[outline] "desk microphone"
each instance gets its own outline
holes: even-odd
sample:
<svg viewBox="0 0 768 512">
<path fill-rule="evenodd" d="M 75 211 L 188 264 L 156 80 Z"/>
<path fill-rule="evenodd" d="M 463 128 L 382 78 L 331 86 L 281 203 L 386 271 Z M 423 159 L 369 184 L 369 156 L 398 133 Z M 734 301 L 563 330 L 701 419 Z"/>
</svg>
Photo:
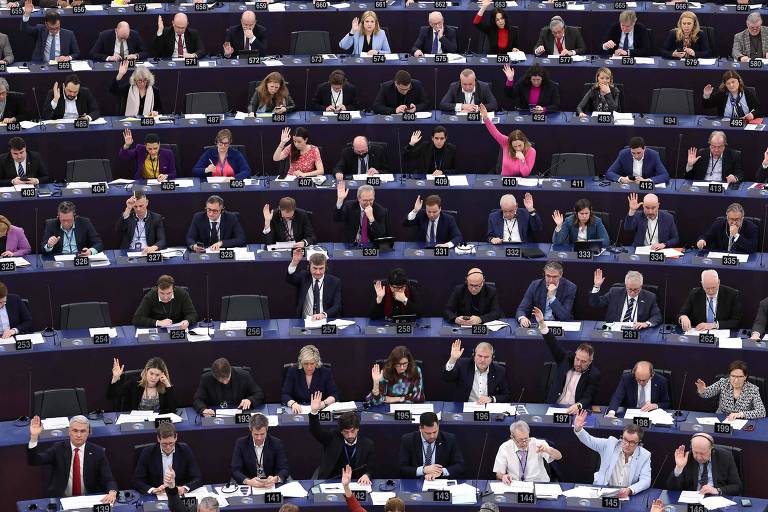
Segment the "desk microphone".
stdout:
<svg viewBox="0 0 768 512">
<path fill-rule="evenodd" d="M 657 474 L 653 481 L 650 488 L 655 488 L 655 484 L 656 484 L 658 479 L 662 472 L 664 466 L 668 458 L 669 454 L 670 453 L 666 453 L 661 465 L 660 466 Z M 645 504 L 643 510 L 648 510 L 648 507 L 650 498 L 650 494 L 649 490 L 646 490 L 646 495 Z"/>
<path fill-rule="evenodd" d="M 472 39 L 471 35 L 468 40 L 468 42 L 466 50 L 464 53 L 465 57 L 467 55 L 470 55 L 470 50 Z"/>
<path fill-rule="evenodd" d="M 35 222 L 34 226 L 35 248 L 35 252 L 40 251 L 39 238 L 39 225 L 38 220 L 39 212 L 38 207 L 35 207 Z M 36 260 L 35 265 L 36 268 L 42 268 L 42 254 L 39 254 Z"/>
<path fill-rule="evenodd" d="M 665 274 L 664 289 L 664 302 L 662 306 L 662 311 L 663 319 L 662 323 L 661 328 L 662 339 L 665 340 L 667 334 L 672 333 L 675 327 L 669 327 L 667 323 L 666 315 L 667 307 L 667 303 L 668 281 L 669 277 L 668 273 Z"/>
<path fill-rule="evenodd" d="M 334 480 L 342 477 L 342 471 L 330 477 L 316 482 L 308 489 L 308 496 L 311 497 L 311 500 L 314 504 L 314 497 L 312 491 L 314 488 L 320 485 L 329 481 Z M 367 463 L 352 469 L 352 473 L 354 474 L 354 472 L 367 467 Z"/>
<path fill-rule="evenodd" d="M 52 284 L 48 283 L 47 288 L 48 301 L 49 311 L 49 324 L 42 332 L 43 337 L 54 337 L 54 346 L 55 344 L 55 331 L 53 327 L 54 323 L 53 309 L 52 302 L 52 294 L 51 285 Z"/>
<path fill-rule="evenodd" d="M 177 81 L 176 85 L 174 102 L 173 111 L 171 115 L 175 123 L 175 120 L 178 114 L 177 111 L 177 105 L 179 93 L 180 77 L 180 71 L 177 67 Z"/>
<path fill-rule="evenodd" d="M 483 497 L 489 495 L 494 493 L 487 491 L 480 491 L 479 486 L 479 478 L 481 471 L 488 438 L 488 432 L 486 432 L 484 438 L 482 449 L 475 480 L 476 494 L 478 499 L 482 499 Z"/>
<path fill-rule="evenodd" d="M 760 248 L 761 253 L 765 252 L 765 247 L 766 227 L 766 223 L 768 223 L 768 203 L 766 206 L 765 204 L 764 212 L 762 228 L 762 240 Z M 762 260 L 761 263 L 763 263 Z"/>
<path fill-rule="evenodd" d="M 681 417 L 683 414 L 681 410 L 681 406 L 683 395 L 684 395 L 685 385 L 687 381 L 687 376 L 688 372 L 686 371 L 684 375 L 683 383 L 681 387 L 680 398 L 679 397 L 678 407 L 674 414 L 675 417 Z"/>
<path fill-rule="evenodd" d="M 304 111 L 305 121 L 308 121 L 308 111 L 307 113 L 308 105 L 308 87 L 310 70 L 308 66 L 305 70 L 305 82 L 304 95 L 305 93 L 304 102 Z"/>
<path fill-rule="evenodd" d="M 438 71 L 437 67 L 434 68 L 434 73 L 433 86 L 434 110 L 438 110 L 437 91 L 437 79 Z"/>
<path fill-rule="evenodd" d="M 206 313 L 204 318 L 200 325 L 204 326 L 208 329 L 208 333 L 210 336 L 210 329 L 212 322 L 210 315 L 210 304 L 209 279 L 209 275 L 207 272 L 205 275 L 205 289 L 206 309 Z"/>
<path fill-rule="evenodd" d="M 615 241 L 612 245 L 607 248 L 608 251 L 614 254 L 617 254 L 627 252 L 627 251 L 619 241 L 621 231 L 624 225 L 624 218 L 622 218 L 619 225 L 619 229 L 617 231 Z"/>
<path fill-rule="evenodd" d="M 556 171 L 562 163 L 566 162 L 568 159 L 560 153 L 556 162 L 543 172 L 539 173 L 537 178 L 538 180 L 537 187 L 541 187 L 541 179 L 549 175 L 552 171 Z"/>
<path fill-rule="evenodd" d="M 38 119 L 39 127 L 41 131 L 45 131 L 46 127 L 43 121 L 43 117 L 41 113 L 38 98 L 36 92 L 36 87 L 34 86 L 33 85 L 32 90 L 38 115 Z"/>
<path fill-rule="evenodd" d="M 515 411 L 517 414 L 517 409 L 520 404 L 521 406 L 521 400 L 523 395 L 526 388 L 524 387 L 522 388 L 517 400 L 514 405 L 515 405 Z"/>
<path fill-rule="evenodd" d="M 674 172 L 673 180 L 675 180 L 675 185 L 678 175 L 680 158 L 681 154 L 682 141 L 683 137 L 683 133 L 681 131 L 678 135 L 678 142 L 676 154 L 676 158 Z"/>
<path fill-rule="evenodd" d="M 34 405 L 32 389 L 32 369 L 30 366 L 27 371 L 27 391 L 29 399 L 29 416 L 22 416 L 18 417 L 14 423 L 15 426 L 23 427 L 29 425 L 30 421 L 34 414 Z"/>
</svg>

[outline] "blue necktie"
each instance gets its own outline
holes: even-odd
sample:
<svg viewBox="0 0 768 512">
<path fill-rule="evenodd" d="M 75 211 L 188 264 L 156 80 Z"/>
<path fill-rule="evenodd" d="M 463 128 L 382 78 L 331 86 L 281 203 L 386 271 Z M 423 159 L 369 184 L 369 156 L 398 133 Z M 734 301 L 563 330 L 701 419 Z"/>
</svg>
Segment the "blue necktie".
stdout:
<svg viewBox="0 0 768 512">
<path fill-rule="evenodd" d="M 545 320 L 554 320 L 552 310 L 549 299 L 545 296 L 545 307 L 544 316 Z"/>
<path fill-rule="evenodd" d="M 49 54 L 48 61 L 51 61 L 56 59 L 56 37 L 55 35 L 51 35 L 51 41 Z"/>
<path fill-rule="evenodd" d="M 427 446 L 425 455 L 425 459 L 423 465 L 427 466 L 432 464 L 433 455 L 434 451 L 434 447 L 433 443 L 427 443 Z"/>
<path fill-rule="evenodd" d="M 433 32 L 433 37 L 431 53 L 433 54 L 437 54 L 438 53 L 439 45 L 438 33 L 437 32 Z"/>
<path fill-rule="evenodd" d="M 710 298 L 707 299 L 707 304 L 706 319 L 707 323 L 714 323 L 715 319 L 713 303 L 713 300 Z"/>
<path fill-rule="evenodd" d="M 21 163 L 18 164 L 18 169 L 17 174 L 18 172 L 18 177 L 23 178 L 25 177 L 25 171 Z"/>
<path fill-rule="evenodd" d="M 436 242 L 435 241 L 435 226 L 434 221 L 430 221 L 429 236 L 429 244 L 433 246 Z"/>
<path fill-rule="evenodd" d="M 624 51 L 628 51 L 629 49 L 629 41 L 628 34 L 624 33 L 626 34 L 623 34 L 624 40 L 622 48 Z"/>
<path fill-rule="evenodd" d="M 631 322 L 633 311 L 635 298 L 629 298 L 626 311 L 623 318 L 622 317 L 622 322 Z"/>
</svg>

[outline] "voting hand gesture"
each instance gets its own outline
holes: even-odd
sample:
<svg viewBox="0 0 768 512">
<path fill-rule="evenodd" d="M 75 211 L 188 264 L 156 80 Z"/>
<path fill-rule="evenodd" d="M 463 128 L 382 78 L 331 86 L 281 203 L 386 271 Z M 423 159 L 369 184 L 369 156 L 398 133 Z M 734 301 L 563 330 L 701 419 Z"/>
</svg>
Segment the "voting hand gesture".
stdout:
<svg viewBox="0 0 768 512">
<path fill-rule="evenodd" d="M 113 358 L 112 377 L 112 384 L 116 383 L 122 375 L 124 371 L 124 365 L 121 365 L 118 358 Z"/>
</svg>

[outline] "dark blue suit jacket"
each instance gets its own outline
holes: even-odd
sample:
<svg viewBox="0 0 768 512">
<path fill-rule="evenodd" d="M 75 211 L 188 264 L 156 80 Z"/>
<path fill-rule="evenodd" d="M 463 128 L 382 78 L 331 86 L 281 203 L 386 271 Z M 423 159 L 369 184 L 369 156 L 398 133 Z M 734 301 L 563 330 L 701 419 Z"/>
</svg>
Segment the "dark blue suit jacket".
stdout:
<svg viewBox="0 0 768 512">
<path fill-rule="evenodd" d="M 611 398 L 608 410 L 617 411 L 619 407 L 632 408 L 637 408 L 638 385 L 631 371 L 623 374 L 619 383 Z M 667 379 L 664 376 L 655 374 L 652 378 L 651 389 L 651 402 L 658 405 L 658 407 L 664 409 L 670 407 L 670 399 Z"/>
<path fill-rule="evenodd" d="M 728 245 L 729 235 L 727 232 L 727 221 L 723 218 L 718 218 L 705 233 L 698 237 L 706 241 L 706 250 L 717 251 L 728 251 Z M 756 225 L 748 219 L 744 219 L 739 234 L 739 238 L 731 245 L 731 252 L 744 253 L 752 253 L 758 251 L 758 230 Z"/>
<path fill-rule="evenodd" d="M 108 29 L 99 33 L 99 37 L 90 52 L 90 57 L 96 61 L 106 61 L 106 59 L 114 54 L 114 49 L 116 42 L 116 34 L 114 29 Z M 131 54 L 136 54 L 139 60 L 143 60 L 147 58 L 149 53 L 146 49 L 138 31 L 131 29 L 126 44 L 126 55 Z"/>
<path fill-rule="evenodd" d="M 31 449 L 27 448 L 27 463 L 32 466 L 51 466 L 50 477 L 46 490 L 47 497 L 64 497 L 69 478 L 70 469 L 72 465 L 72 453 L 70 440 L 56 442 L 45 450 L 39 445 Z M 90 494 L 105 493 L 111 490 L 117 491 L 118 487 L 113 475 L 103 447 L 87 442 L 81 448 L 81 459 L 83 466 L 83 486 Z"/>
<path fill-rule="evenodd" d="M 242 153 L 235 149 L 230 148 L 227 153 L 226 159 L 234 171 L 236 179 L 244 179 L 249 178 L 252 174 L 251 168 Z M 213 162 L 215 166 L 218 161 L 218 150 L 215 148 L 208 148 L 202 154 L 193 168 L 193 175 L 201 178 L 206 178 L 205 168 Z"/>
<path fill-rule="evenodd" d="M 439 218 L 435 235 L 435 239 L 437 244 L 452 242 L 454 246 L 462 243 L 463 237 L 453 216 L 453 215 L 441 212 Z M 402 226 L 416 226 L 417 230 L 416 241 L 421 242 L 426 241 L 428 227 L 430 222 L 424 210 L 420 210 L 413 220 L 405 219 Z"/>
<path fill-rule="evenodd" d="M 239 214 L 235 212 L 222 211 L 219 220 L 219 226 L 220 240 L 223 242 L 222 247 L 237 247 L 246 245 L 246 240 L 244 231 L 239 220 Z M 197 212 L 193 217 L 192 222 L 188 230 L 186 237 L 187 247 L 191 246 L 200 241 L 206 247 L 212 245 L 210 234 L 210 227 L 209 220 L 205 212 Z"/>
<path fill-rule="evenodd" d="M 429 25 L 420 27 L 418 36 L 411 49 L 410 53 L 412 54 L 419 50 L 426 54 L 432 53 L 432 30 Z M 443 53 L 453 53 L 457 52 L 457 32 L 455 28 L 445 25 L 444 28 L 443 36 L 440 40 L 441 47 Z"/>
<path fill-rule="evenodd" d="M 232 477 L 241 485 L 245 479 L 257 477 L 257 461 L 252 436 L 248 435 L 237 439 L 234 449 L 231 464 Z M 266 476 L 279 476 L 282 482 L 286 481 L 290 474 L 285 450 L 281 440 L 271 435 L 267 435 L 263 452 L 263 465 Z"/>
<path fill-rule="evenodd" d="M 543 226 L 540 215 L 532 215 L 524 208 L 518 208 L 516 216 L 518 228 L 522 242 L 532 242 L 532 232 L 536 232 L 541 231 Z M 487 240 L 494 238 L 505 239 L 503 212 L 499 209 L 495 209 L 488 215 L 488 227 Z"/>
<path fill-rule="evenodd" d="M 554 318 L 558 321 L 568 321 L 573 320 L 573 304 L 575 299 L 577 287 L 574 283 L 563 277 L 561 279 L 555 294 L 556 299 L 551 303 L 551 307 Z M 532 282 L 527 289 L 521 302 L 516 312 L 516 318 L 531 316 L 534 305 L 544 312 L 546 305 L 547 287 L 544 279 L 537 279 Z"/>
<path fill-rule="evenodd" d="M 565 218 L 560 232 L 553 232 L 552 243 L 556 245 L 573 245 L 578 238 L 578 226 L 573 224 L 573 214 L 568 214 Z M 610 246 L 610 240 L 607 231 L 600 218 L 595 215 L 593 223 L 587 226 L 587 239 L 601 239 L 604 247 Z"/>
<path fill-rule="evenodd" d="M 668 212 L 664 210 L 659 210 L 657 226 L 659 242 L 665 244 L 669 247 L 677 246 L 680 242 L 677 228 L 674 217 Z M 632 217 L 628 216 L 625 219 L 623 229 L 626 231 L 634 231 L 635 235 L 632 244 L 634 246 L 645 246 L 645 238 L 648 225 L 647 219 L 642 209 L 638 209 Z"/>
<path fill-rule="evenodd" d="M 458 402 L 467 402 L 472 389 L 475 368 L 473 358 L 462 358 L 458 360 L 451 371 L 446 371 L 444 366 L 442 371 L 443 380 L 447 382 L 451 382 L 455 384 L 452 400 Z M 494 397 L 496 402 L 509 402 L 510 398 L 509 391 L 509 386 L 506 374 L 506 368 L 498 363 L 492 362 L 488 370 L 488 396 Z"/>
<path fill-rule="evenodd" d="M 31 25 L 27 22 L 22 21 L 21 26 L 22 32 L 34 38 L 35 42 L 35 46 L 32 54 L 31 61 L 39 63 L 44 61 L 44 55 L 45 45 L 49 34 L 45 23 L 35 25 Z M 73 31 L 61 27 L 59 37 L 60 43 L 59 54 L 63 56 L 70 56 L 75 60 L 80 59 L 79 47 Z"/>
<path fill-rule="evenodd" d="M 463 455 L 454 435 L 440 430 L 436 442 L 434 461 L 448 470 L 450 479 L 462 478 L 465 469 Z M 402 478 L 416 478 L 416 469 L 424 465 L 424 457 L 421 434 L 418 430 L 403 435 L 400 442 L 399 457 L 400 474 Z"/>
<path fill-rule="evenodd" d="M 323 309 L 328 318 L 332 318 L 341 316 L 342 307 L 341 290 L 341 283 L 338 277 L 326 273 L 323 282 L 321 290 Z M 303 319 L 304 303 L 309 289 L 313 284 L 313 279 L 310 272 L 306 269 L 302 270 L 297 269 L 293 274 L 287 273 L 286 278 L 287 282 L 297 288 L 297 305 L 296 316 Z"/>
<path fill-rule="evenodd" d="M 133 485 L 141 493 L 146 494 L 150 488 L 159 486 L 163 484 L 163 474 L 161 448 L 157 442 L 151 446 L 145 447 L 140 454 L 134 473 Z M 191 491 L 203 484 L 201 473 L 193 453 L 189 446 L 182 442 L 176 442 L 172 466 L 176 475 L 176 486 L 187 486 Z"/>
<path fill-rule="evenodd" d="M 31 332 L 33 326 L 31 313 L 27 306 L 18 295 L 9 293 L 7 296 L 7 301 L 5 306 L 8 316 L 10 328 L 18 329 L 20 334 Z"/>
<path fill-rule="evenodd" d="M 606 313 L 605 322 L 617 322 L 622 320 L 621 315 L 626 299 L 626 292 L 624 288 L 616 286 L 610 288 L 606 294 L 602 295 L 598 293 L 590 293 L 589 298 L 589 305 L 595 308 L 608 308 Z M 662 320 L 662 316 L 659 308 L 657 304 L 657 299 L 655 294 L 646 290 L 641 290 L 637 298 L 637 322 L 649 322 L 654 326 L 661 324 Z"/>
<path fill-rule="evenodd" d="M 307 387 L 305 375 L 303 368 L 299 367 L 295 367 L 289 368 L 282 386 L 282 403 L 287 404 L 288 401 L 293 400 L 301 404 L 309 405 L 311 395 L 317 391 L 321 391 L 323 399 L 332 396 L 339 400 L 339 395 L 337 387 L 334 380 L 332 372 L 328 367 L 317 366 L 313 374 L 310 386 Z"/>
<path fill-rule="evenodd" d="M 651 178 L 654 183 L 667 183 L 670 178 L 669 174 L 661 160 L 657 151 L 646 147 L 643 160 L 642 169 L 642 178 Z M 620 177 L 632 176 L 633 163 L 633 159 L 630 148 L 624 148 L 619 153 L 616 159 L 611 165 L 606 172 L 606 178 L 612 181 L 618 182 Z"/>
</svg>

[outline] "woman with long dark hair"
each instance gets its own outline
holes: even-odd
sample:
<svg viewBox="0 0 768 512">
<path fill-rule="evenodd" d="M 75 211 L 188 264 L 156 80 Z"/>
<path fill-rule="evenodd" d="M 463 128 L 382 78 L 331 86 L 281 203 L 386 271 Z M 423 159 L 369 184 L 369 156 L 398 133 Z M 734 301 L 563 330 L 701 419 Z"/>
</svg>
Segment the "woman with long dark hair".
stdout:
<svg viewBox="0 0 768 512">
<path fill-rule="evenodd" d="M 421 369 L 417 366 L 411 353 L 406 346 L 396 346 L 390 353 L 382 369 L 379 364 L 373 365 L 371 372 L 373 387 L 371 392 L 366 398 L 366 402 L 375 405 L 386 403 L 424 403 L 423 380 Z"/>
</svg>

